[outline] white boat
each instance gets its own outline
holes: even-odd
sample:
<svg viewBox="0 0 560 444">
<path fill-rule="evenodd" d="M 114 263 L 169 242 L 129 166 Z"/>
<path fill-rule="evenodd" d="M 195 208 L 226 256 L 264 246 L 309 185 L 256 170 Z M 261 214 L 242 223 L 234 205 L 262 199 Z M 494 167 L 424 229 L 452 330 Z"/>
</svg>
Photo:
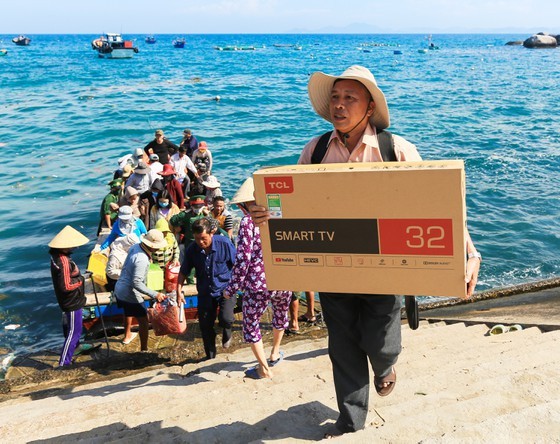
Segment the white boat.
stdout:
<svg viewBox="0 0 560 444">
<path fill-rule="evenodd" d="M 92 48 L 98 52 L 99 57 L 104 58 L 122 59 L 127 58 L 132 58 L 136 52 L 138 54 L 138 48 L 133 46 L 133 42 L 130 40 L 124 40 L 120 34 L 111 33 L 107 33 L 92 41 Z"/>
</svg>

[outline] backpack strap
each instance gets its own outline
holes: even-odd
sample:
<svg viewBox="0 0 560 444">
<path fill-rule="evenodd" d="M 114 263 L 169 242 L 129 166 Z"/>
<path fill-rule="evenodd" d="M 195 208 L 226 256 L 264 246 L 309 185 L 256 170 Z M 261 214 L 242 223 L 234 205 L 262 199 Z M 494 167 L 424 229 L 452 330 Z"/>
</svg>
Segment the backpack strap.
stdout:
<svg viewBox="0 0 560 444">
<path fill-rule="evenodd" d="M 332 133 L 332 131 L 328 131 L 321 136 L 312 154 L 311 160 L 311 164 L 320 164 L 322 161 L 327 151 L 328 145 L 329 140 Z"/>
<path fill-rule="evenodd" d="M 397 161 L 397 157 L 394 148 L 394 141 L 392 135 L 389 131 L 381 129 L 377 129 L 377 134 L 381 155 L 384 161 Z M 311 157 L 311 164 L 320 164 L 326 154 L 328 148 L 328 144 L 332 131 L 330 131 L 323 134 L 318 141 Z"/>
</svg>

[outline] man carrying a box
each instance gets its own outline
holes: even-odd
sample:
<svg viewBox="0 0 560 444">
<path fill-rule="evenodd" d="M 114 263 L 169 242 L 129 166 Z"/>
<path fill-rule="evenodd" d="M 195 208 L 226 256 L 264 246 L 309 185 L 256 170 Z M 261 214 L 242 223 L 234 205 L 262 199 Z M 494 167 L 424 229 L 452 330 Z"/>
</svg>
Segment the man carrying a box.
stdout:
<svg viewBox="0 0 560 444">
<path fill-rule="evenodd" d="M 392 295 L 339 294 L 321 292 L 321 303 L 329 335 L 329 355 L 332 363 L 335 388 L 340 414 L 333 431 L 324 436 L 330 438 L 364 428 L 368 410 L 369 392 L 369 377 L 368 358 L 375 374 L 374 383 L 376 391 L 382 397 L 391 393 L 396 383 L 395 365 L 401 350 L 400 297 Z M 318 114 L 333 125 L 334 130 L 330 133 L 312 139 L 304 148 L 298 164 L 327 163 L 373 162 L 384 161 L 380 141 L 382 137 L 391 137 L 391 159 L 398 161 L 421 161 L 415 146 L 401 137 L 382 131 L 390 125 L 389 112 L 384 94 L 378 87 L 372 74 L 366 67 L 352 66 L 339 76 L 331 76 L 317 71 L 311 76 L 308 85 L 308 94 L 313 107 Z M 477 280 L 481 258 L 467 232 L 466 254 L 468 258 L 466 274 L 467 296 L 472 296 Z M 259 225 L 264 225 L 269 218 L 267 208 L 260 206 L 253 206 L 250 210 L 254 221 Z"/>
</svg>

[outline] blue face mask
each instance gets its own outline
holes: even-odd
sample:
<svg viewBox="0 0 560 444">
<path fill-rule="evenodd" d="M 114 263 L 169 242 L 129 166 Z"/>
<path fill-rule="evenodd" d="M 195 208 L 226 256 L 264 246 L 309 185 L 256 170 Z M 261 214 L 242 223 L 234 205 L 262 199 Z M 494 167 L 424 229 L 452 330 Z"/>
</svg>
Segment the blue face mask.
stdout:
<svg viewBox="0 0 560 444">
<path fill-rule="evenodd" d="M 164 208 L 168 207 L 169 203 L 167 202 L 162 202 L 160 201 L 158 202 L 160 207 L 163 208 Z"/>
</svg>

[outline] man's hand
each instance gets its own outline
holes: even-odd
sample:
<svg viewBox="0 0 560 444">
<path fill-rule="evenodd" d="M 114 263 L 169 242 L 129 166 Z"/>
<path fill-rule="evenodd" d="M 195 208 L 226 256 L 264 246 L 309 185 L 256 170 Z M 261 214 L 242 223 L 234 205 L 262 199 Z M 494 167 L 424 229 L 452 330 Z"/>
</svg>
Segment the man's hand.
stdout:
<svg viewBox="0 0 560 444">
<path fill-rule="evenodd" d="M 158 301 L 156 302 L 162 302 L 165 298 L 166 300 L 166 295 L 162 293 L 157 293 L 156 298 L 154 298 Z"/>
<path fill-rule="evenodd" d="M 248 208 L 251 217 L 254 223 L 258 226 L 265 225 L 270 218 L 270 214 L 267 208 L 262 206 L 256 205 L 252 205 Z"/>
<path fill-rule="evenodd" d="M 474 293 L 475 288 L 478 280 L 478 276 L 481 262 L 479 258 L 473 257 L 468 260 L 467 263 L 466 274 L 465 281 L 467 285 L 467 298 L 471 298 Z"/>
</svg>

